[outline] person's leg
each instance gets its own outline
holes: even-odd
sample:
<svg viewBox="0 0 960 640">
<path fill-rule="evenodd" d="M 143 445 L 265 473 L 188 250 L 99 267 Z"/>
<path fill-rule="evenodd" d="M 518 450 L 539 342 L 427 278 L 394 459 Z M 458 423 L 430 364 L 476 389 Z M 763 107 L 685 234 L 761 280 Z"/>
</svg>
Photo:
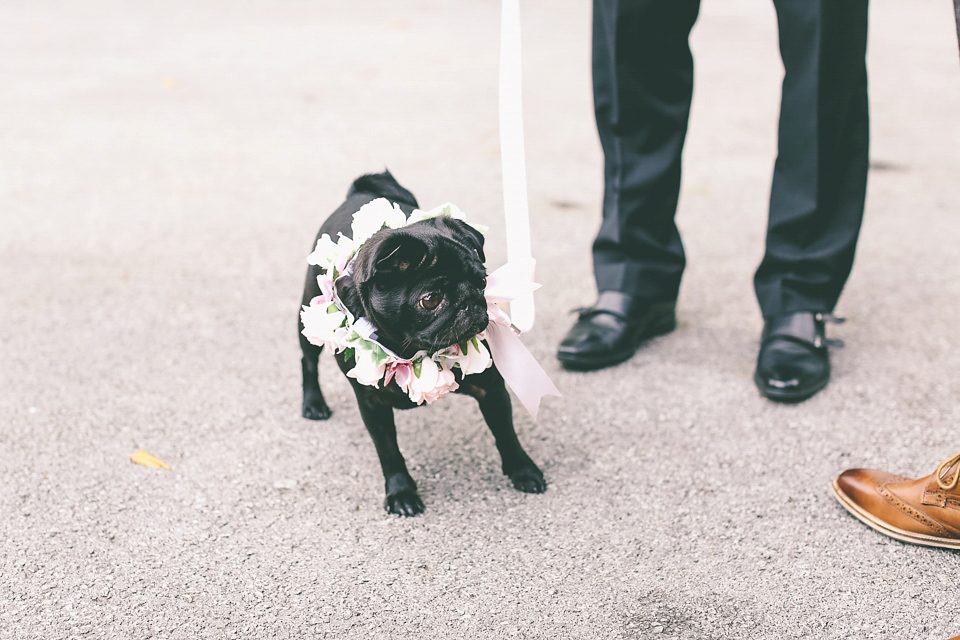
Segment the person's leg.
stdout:
<svg viewBox="0 0 960 640">
<path fill-rule="evenodd" d="M 604 155 L 604 190 L 602 223 L 593 245 L 594 271 L 600 296 L 596 304 L 582 315 L 560 345 L 557 356 L 567 368 L 594 369 L 614 364 L 632 356 L 643 339 L 671 331 L 675 326 L 674 306 L 685 261 L 681 240 L 674 221 L 680 185 L 681 155 L 689 116 L 694 68 L 687 38 L 698 14 L 699 0 L 594 0 L 593 45 L 593 77 L 596 121 Z"/>
<path fill-rule="evenodd" d="M 958 44 L 960 44 L 960 0 L 954 0 L 956 20 L 957 31 L 958 37 Z"/>
<path fill-rule="evenodd" d="M 765 254 L 753 281 L 765 324 L 755 380 L 762 394 L 770 398 L 789 402 L 806 399 L 827 385 L 830 370 L 822 316 L 831 313 L 850 273 L 863 214 L 868 164 L 868 118 L 866 62 L 867 0 L 774 0 L 778 15 L 781 54 L 785 68 L 779 130 L 779 152 L 774 171 Z"/>
<path fill-rule="evenodd" d="M 867 0 L 775 0 L 779 23 L 781 53 L 785 69 L 779 129 L 779 152 L 774 169 L 765 255 L 755 275 L 756 294 L 765 318 L 800 311 L 831 312 L 850 273 L 863 213 L 868 166 L 868 113 L 866 64 Z"/>
<path fill-rule="evenodd" d="M 699 0 L 594 0 L 593 35 L 593 79 L 596 122 L 604 154 L 604 190 L 602 223 L 592 249 L 598 291 L 618 291 L 652 300 L 671 301 L 676 299 L 685 260 L 680 237 L 674 222 L 680 185 L 681 155 L 687 127 L 693 84 L 693 62 L 687 39 L 698 14 Z"/>
</svg>

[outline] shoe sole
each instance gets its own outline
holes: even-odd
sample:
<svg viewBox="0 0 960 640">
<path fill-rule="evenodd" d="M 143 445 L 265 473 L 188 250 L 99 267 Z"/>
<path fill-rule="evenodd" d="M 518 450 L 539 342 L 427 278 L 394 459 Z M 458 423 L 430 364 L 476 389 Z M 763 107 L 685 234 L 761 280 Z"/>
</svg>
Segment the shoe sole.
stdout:
<svg viewBox="0 0 960 640">
<path fill-rule="evenodd" d="M 901 541 L 922 546 L 932 547 L 956 550 L 960 550 L 960 540 L 951 540 L 923 534 L 909 532 L 888 524 L 864 510 L 847 497 L 840 488 L 836 478 L 832 484 L 833 494 L 840 504 L 855 517 L 868 526 L 883 534 Z"/>
<path fill-rule="evenodd" d="M 829 382 L 829 375 L 823 380 L 814 386 L 806 388 L 801 391 L 784 391 L 766 387 L 763 380 L 755 372 L 754 379 L 755 383 L 762 396 L 774 401 L 787 404 L 799 403 L 808 399 L 826 387 Z"/>
<path fill-rule="evenodd" d="M 585 360 L 581 358 L 572 358 L 562 353 L 558 353 L 557 357 L 564 368 L 573 371 L 591 371 L 616 365 L 632 358 L 644 343 L 652 339 L 669 333 L 675 330 L 677 325 L 675 317 L 670 317 L 665 319 L 658 324 L 651 326 L 648 330 L 637 337 L 633 346 L 630 350 L 614 357 L 594 360 Z"/>
</svg>

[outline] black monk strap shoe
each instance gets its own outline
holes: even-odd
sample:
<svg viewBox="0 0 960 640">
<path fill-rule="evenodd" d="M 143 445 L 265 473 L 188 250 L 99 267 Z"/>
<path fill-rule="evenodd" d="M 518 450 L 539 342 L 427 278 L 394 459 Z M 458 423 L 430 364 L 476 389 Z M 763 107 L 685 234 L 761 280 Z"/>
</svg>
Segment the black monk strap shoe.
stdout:
<svg viewBox="0 0 960 640">
<path fill-rule="evenodd" d="M 829 314 L 809 312 L 799 312 L 769 317 L 765 322 L 754 380 L 761 394 L 772 400 L 793 404 L 807 399 L 828 385 L 831 370 L 827 346 L 841 346 L 840 341 L 828 341 L 825 336 L 824 322 L 840 322 L 844 321 Z"/>
<path fill-rule="evenodd" d="M 676 328 L 675 302 L 651 302 L 619 292 L 607 291 L 601 293 L 596 304 L 579 312 L 579 318 L 559 346 L 557 356 L 562 365 L 567 369 L 583 371 L 599 369 L 619 363 L 630 358 L 645 339 L 668 333 Z"/>
</svg>

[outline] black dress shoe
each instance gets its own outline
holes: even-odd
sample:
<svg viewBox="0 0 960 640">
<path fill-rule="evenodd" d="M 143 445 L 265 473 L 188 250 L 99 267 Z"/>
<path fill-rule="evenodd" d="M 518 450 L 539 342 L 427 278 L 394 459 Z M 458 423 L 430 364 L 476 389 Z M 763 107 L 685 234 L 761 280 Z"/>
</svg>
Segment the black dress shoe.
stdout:
<svg viewBox="0 0 960 640">
<path fill-rule="evenodd" d="M 824 326 L 824 319 L 834 320 L 832 316 L 811 312 L 800 312 L 769 317 L 765 322 L 754 380 L 763 396 L 776 401 L 790 403 L 806 400 L 825 387 L 829 380 L 831 371 Z"/>
<path fill-rule="evenodd" d="M 595 305 L 581 311 L 578 320 L 561 343 L 558 350 L 557 357 L 565 368 L 576 370 L 594 370 L 613 365 L 630 358 L 645 339 L 671 332 L 676 327 L 675 302 L 655 303 L 619 292 L 607 291 L 601 293 Z"/>
</svg>

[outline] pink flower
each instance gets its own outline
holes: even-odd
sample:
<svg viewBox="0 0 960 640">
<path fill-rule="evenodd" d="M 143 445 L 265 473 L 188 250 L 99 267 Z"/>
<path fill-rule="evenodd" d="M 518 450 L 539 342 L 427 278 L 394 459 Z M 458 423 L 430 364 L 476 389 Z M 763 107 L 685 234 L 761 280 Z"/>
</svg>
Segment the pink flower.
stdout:
<svg viewBox="0 0 960 640">
<path fill-rule="evenodd" d="M 333 281 L 328 272 L 317 276 L 317 281 L 321 292 L 321 296 L 324 302 L 333 302 L 334 296 Z"/>
<path fill-rule="evenodd" d="M 363 354 L 357 353 L 355 359 L 355 365 L 351 370 L 347 372 L 348 376 L 355 379 L 362 384 L 369 386 L 379 387 L 379 383 L 383 377 L 386 366 L 385 364 L 377 364 L 373 358 Z"/>
<path fill-rule="evenodd" d="M 409 384 L 408 396 L 417 404 L 424 402 L 430 404 L 447 393 L 459 387 L 452 372 L 444 367 L 439 367 L 430 357 L 424 357 L 420 362 L 420 376 L 414 375 Z"/>
<path fill-rule="evenodd" d="M 334 262 L 334 267 L 335 271 L 338 276 L 342 274 L 347 264 L 354 257 L 354 252 L 343 252 L 338 254 Z"/>
<path fill-rule="evenodd" d="M 404 392 L 408 392 L 409 383 L 413 376 L 413 371 L 412 362 L 399 360 L 388 364 L 387 371 L 384 380 L 384 385 L 389 384 L 392 378 L 395 378 L 396 383 Z"/>
</svg>

